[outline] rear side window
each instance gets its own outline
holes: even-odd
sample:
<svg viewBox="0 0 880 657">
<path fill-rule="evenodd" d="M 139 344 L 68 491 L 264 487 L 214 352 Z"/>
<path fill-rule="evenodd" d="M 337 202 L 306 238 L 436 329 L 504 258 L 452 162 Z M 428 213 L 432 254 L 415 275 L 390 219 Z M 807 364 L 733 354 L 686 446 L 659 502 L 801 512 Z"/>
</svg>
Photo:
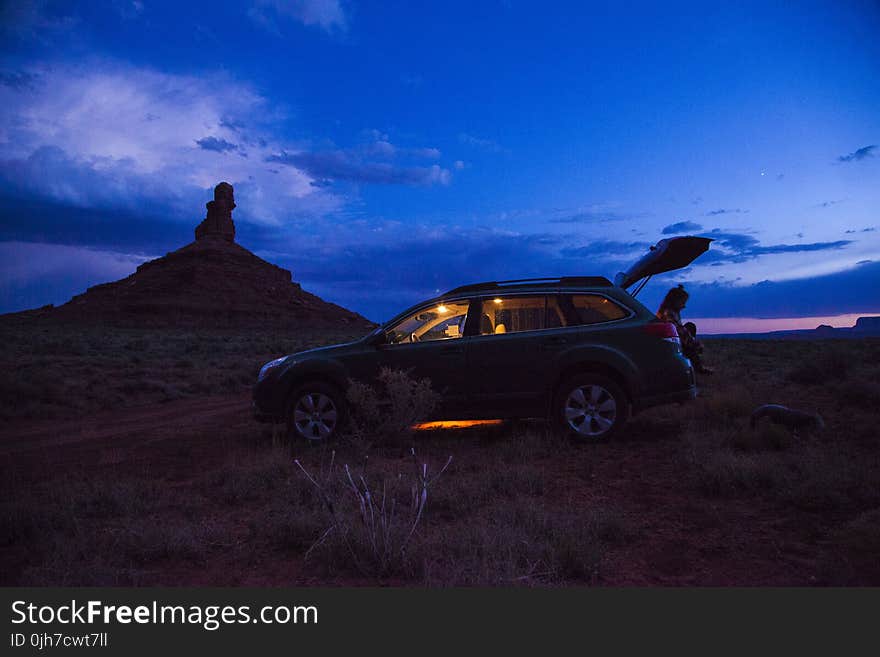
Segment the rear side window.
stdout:
<svg viewBox="0 0 880 657">
<path fill-rule="evenodd" d="M 628 312 L 618 304 L 603 296 L 595 294 L 584 294 L 580 295 L 564 295 L 561 299 L 562 305 L 567 306 L 573 322 L 580 325 L 588 325 L 618 320 L 627 316 Z"/>
<path fill-rule="evenodd" d="M 566 319 L 555 298 L 542 295 L 534 296 L 500 296 L 482 300 L 480 335 L 511 333 L 555 328 L 566 325 Z"/>
</svg>

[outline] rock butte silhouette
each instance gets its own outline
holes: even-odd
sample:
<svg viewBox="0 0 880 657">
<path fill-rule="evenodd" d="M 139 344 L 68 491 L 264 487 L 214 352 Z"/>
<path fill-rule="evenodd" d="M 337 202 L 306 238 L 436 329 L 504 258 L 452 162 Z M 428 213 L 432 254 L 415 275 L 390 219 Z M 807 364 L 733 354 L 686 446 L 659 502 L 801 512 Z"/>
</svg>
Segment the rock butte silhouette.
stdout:
<svg viewBox="0 0 880 657">
<path fill-rule="evenodd" d="M 374 325 L 362 316 L 305 291 L 292 278 L 291 272 L 266 261 L 236 243 L 232 211 L 235 207 L 233 186 L 222 181 L 214 190 L 214 199 L 206 204 L 207 216 L 195 229 L 195 241 L 162 257 L 141 264 L 133 274 L 121 280 L 94 286 L 59 307 L 48 306 L 18 315 L 43 316 L 53 319 L 121 326 L 230 328 L 245 327 L 336 328 L 369 329 Z"/>
</svg>

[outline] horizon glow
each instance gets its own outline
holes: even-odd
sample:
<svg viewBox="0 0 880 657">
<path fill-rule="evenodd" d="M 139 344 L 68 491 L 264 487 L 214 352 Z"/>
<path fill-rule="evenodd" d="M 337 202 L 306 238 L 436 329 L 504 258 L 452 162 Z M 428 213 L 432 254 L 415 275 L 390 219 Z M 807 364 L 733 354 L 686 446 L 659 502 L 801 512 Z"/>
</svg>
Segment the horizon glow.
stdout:
<svg viewBox="0 0 880 657">
<path fill-rule="evenodd" d="M 689 318 L 697 325 L 699 333 L 704 335 L 748 333 L 762 333 L 776 331 L 814 329 L 821 325 L 827 325 L 836 328 L 852 328 L 860 317 L 873 317 L 880 316 L 880 311 L 853 313 L 834 316 L 827 316 L 763 319 L 757 318 Z"/>
</svg>

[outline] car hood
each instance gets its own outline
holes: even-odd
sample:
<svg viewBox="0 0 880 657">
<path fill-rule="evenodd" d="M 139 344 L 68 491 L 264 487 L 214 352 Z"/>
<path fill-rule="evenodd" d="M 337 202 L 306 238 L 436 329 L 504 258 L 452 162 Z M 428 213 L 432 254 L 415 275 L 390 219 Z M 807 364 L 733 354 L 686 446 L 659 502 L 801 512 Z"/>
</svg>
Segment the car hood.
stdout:
<svg viewBox="0 0 880 657">
<path fill-rule="evenodd" d="M 324 346 L 294 353 L 288 356 L 290 361 L 297 361 L 308 360 L 315 357 L 324 357 L 336 353 L 341 354 L 346 353 L 361 342 L 360 340 L 350 342 Z"/>
<path fill-rule="evenodd" d="M 614 284 L 622 288 L 627 288 L 644 278 L 665 272 L 683 268 L 687 266 L 708 249 L 712 239 L 702 237 L 684 236 L 664 239 L 652 246 L 649 252 L 630 267 L 627 271 L 618 273 L 614 280 Z"/>
</svg>

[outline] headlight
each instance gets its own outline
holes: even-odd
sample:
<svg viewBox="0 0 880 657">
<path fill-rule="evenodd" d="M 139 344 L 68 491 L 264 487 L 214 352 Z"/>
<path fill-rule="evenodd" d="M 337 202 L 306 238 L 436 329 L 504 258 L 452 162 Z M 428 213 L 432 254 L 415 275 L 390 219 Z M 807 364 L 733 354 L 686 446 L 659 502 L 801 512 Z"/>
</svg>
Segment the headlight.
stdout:
<svg viewBox="0 0 880 657">
<path fill-rule="evenodd" d="M 286 356 L 271 361 L 263 365 L 259 373 L 258 377 L 258 381 L 262 380 L 272 368 L 276 367 L 286 360 Z"/>
</svg>

